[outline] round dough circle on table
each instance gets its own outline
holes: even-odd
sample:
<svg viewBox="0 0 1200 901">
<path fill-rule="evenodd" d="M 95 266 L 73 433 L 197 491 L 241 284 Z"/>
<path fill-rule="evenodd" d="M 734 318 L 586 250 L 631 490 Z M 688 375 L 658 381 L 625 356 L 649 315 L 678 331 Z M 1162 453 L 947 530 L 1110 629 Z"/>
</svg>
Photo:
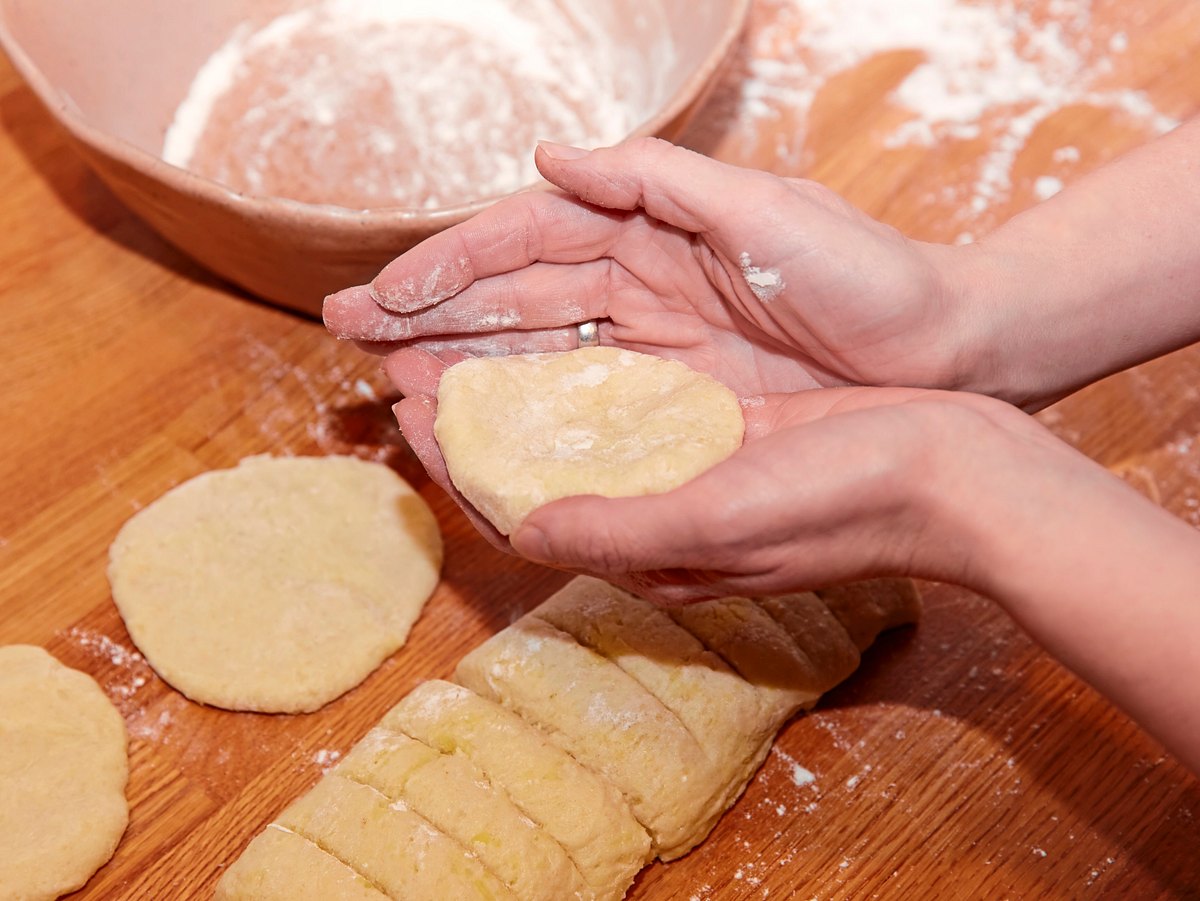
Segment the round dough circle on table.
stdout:
<svg viewBox="0 0 1200 901">
<path fill-rule="evenodd" d="M 92 677 L 63 665 L 39 647 L 24 645 L 0 646 L 0 897 L 28 901 L 57 898 L 84 885 L 93 873 L 111 858 L 128 823 L 128 808 L 124 792 L 128 776 L 127 737 L 123 719 Z"/>
<path fill-rule="evenodd" d="M 587 494 L 617 497 L 660 493 L 679 486 L 732 454 L 741 445 L 745 423 L 736 395 L 718 381 L 677 362 L 612 347 L 589 347 L 567 352 L 476 358 L 457 364 L 442 374 L 434 431 L 455 487 L 503 534 L 510 534 L 532 510 L 558 498 Z"/>
<path fill-rule="evenodd" d="M 443 546 L 434 515 L 414 490 L 388 467 L 350 457 L 258 457 L 246 458 L 235 468 L 202 474 L 171 490 L 126 522 L 110 548 L 109 576 L 113 597 L 135 644 L 162 678 L 195 701 L 235 710 L 300 713 L 314 710 L 357 685 L 402 644 L 439 579 Z"/>
</svg>

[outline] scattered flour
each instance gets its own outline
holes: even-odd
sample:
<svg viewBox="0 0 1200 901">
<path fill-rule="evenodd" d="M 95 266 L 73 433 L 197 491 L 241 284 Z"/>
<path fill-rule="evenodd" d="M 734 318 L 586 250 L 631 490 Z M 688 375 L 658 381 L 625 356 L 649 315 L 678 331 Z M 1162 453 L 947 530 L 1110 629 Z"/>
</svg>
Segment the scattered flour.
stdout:
<svg viewBox="0 0 1200 901">
<path fill-rule="evenodd" d="M 1060 192 L 1064 186 L 1061 179 L 1051 176 L 1042 176 L 1037 179 L 1034 184 L 1034 193 L 1038 200 L 1042 201 L 1046 200 Z"/>
<path fill-rule="evenodd" d="M 342 755 L 340 751 L 333 749 L 318 749 L 313 755 L 313 762 L 322 769 L 322 772 L 327 771 L 335 765 Z"/>
<path fill-rule="evenodd" d="M 152 672 L 144 657 L 140 653 L 117 642 L 102 633 L 79 627 L 72 627 L 63 634 L 73 644 L 95 657 L 106 661 L 118 670 L 116 674 L 104 674 L 98 680 L 108 695 L 115 701 L 126 702 L 139 692 L 147 683 Z M 128 705 L 121 704 L 123 709 Z"/>
<path fill-rule="evenodd" d="M 893 0 L 758 0 L 749 30 L 743 59 L 718 97 L 738 134 L 755 136 L 762 121 L 785 123 L 775 151 L 782 170 L 797 171 L 804 160 L 805 120 L 819 91 L 832 76 L 854 68 L 876 54 L 914 49 L 924 58 L 893 91 L 892 100 L 912 115 L 883 139 L 887 147 L 929 146 L 944 140 L 987 139 L 988 146 L 971 187 L 977 213 L 1010 194 L 1013 162 L 1035 128 L 1057 110 L 1076 103 L 1114 110 L 1144 122 L 1150 131 L 1165 132 L 1179 123 L 1158 111 L 1145 92 L 1111 87 L 1110 77 L 1129 43 L 1126 32 L 1106 32 L 1093 20 L 1093 0 L 1055 0 L 1042 6 L 1010 0 L 974 3 L 963 0 L 908 0 L 901 6 Z M 1075 148 L 1062 148 L 1061 162 L 1078 158 Z"/>
<path fill-rule="evenodd" d="M 816 775 L 801 765 L 789 754 L 777 748 L 773 748 L 771 752 L 780 757 L 790 768 L 791 781 L 797 786 L 805 786 L 815 783 Z"/>
</svg>

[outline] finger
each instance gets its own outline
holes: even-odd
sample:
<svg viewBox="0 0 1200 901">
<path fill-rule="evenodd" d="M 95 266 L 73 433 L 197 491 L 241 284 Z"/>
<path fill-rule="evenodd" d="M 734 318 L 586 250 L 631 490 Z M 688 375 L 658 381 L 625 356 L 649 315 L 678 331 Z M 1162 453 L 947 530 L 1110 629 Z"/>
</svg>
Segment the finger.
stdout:
<svg viewBox="0 0 1200 901">
<path fill-rule="evenodd" d="M 418 395 L 436 396 L 441 376 L 449 364 L 430 353 L 419 348 L 405 347 L 390 354 L 384 362 L 384 371 L 398 390 L 407 397 Z"/>
<path fill-rule="evenodd" d="M 395 342 L 373 342 L 356 340 L 352 343 L 360 350 L 371 355 L 382 356 L 386 356 L 396 350 L 400 345 Z"/>
<path fill-rule="evenodd" d="M 469 337 L 442 337 L 421 339 L 387 347 L 384 369 L 401 393 L 436 393 L 436 384 L 445 369 L 470 358 L 514 354 L 559 352 L 577 349 L 579 345 L 578 328 L 500 333 Z M 599 322 L 598 327 L 601 344 L 613 344 L 611 323 Z"/>
<path fill-rule="evenodd" d="M 622 210 L 643 209 L 655 218 L 689 232 L 718 231 L 728 216 L 728 201 L 716 198 L 736 198 L 739 203 L 754 205 L 758 196 L 769 195 L 777 204 L 779 195 L 778 181 L 764 173 L 723 163 L 655 138 L 643 138 L 588 152 L 547 142 L 540 142 L 534 158 L 539 171 L 554 184 L 594 206 Z M 771 209 L 765 202 L 760 208 Z"/>
<path fill-rule="evenodd" d="M 461 494 L 453 484 L 434 434 L 434 424 L 436 417 L 436 402 L 433 397 L 422 395 L 403 399 L 393 407 L 393 412 L 400 427 L 400 431 L 434 482 L 447 492 L 487 541 L 495 547 L 507 553 L 513 553 L 510 544 Z"/>
<path fill-rule="evenodd" d="M 447 361 L 450 365 L 468 357 L 495 356 L 518 354 L 558 352 L 578 349 L 580 345 L 578 327 L 572 326 L 565 328 L 524 331 L 507 331 L 484 335 L 423 338 L 405 344 L 410 347 L 418 348 Z M 609 345 L 613 344 L 611 323 L 602 321 L 597 323 L 601 344 Z"/>
<path fill-rule="evenodd" d="M 848 386 L 805 390 L 792 393 L 739 397 L 746 426 L 746 442 L 767 436 L 783 429 L 830 418 L 835 415 L 937 399 L 944 396 L 944 392 L 921 388 Z M 975 407 L 975 396 L 964 394 L 954 394 L 955 402 Z"/>
<path fill-rule="evenodd" d="M 510 537 L 517 552 L 537 562 L 579 569 L 607 576 L 670 569 L 739 570 L 745 561 L 737 559 L 736 548 L 759 530 L 755 526 L 746 527 L 744 515 L 735 523 L 733 513 L 771 505 L 778 499 L 778 483 L 771 484 L 771 472 L 757 472 L 747 462 L 746 449 L 672 491 L 654 495 L 622 498 L 583 496 L 561 499 L 534 510 Z"/>
<path fill-rule="evenodd" d="M 589 207 L 572 198 L 543 191 L 533 191 L 508 198 L 461 224 L 433 236 L 387 265 L 370 284 L 371 296 L 380 307 L 397 312 L 411 312 L 441 303 L 475 282 L 502 273 L 515 271 L 537 262 L 579 263 L 603 257 L 619 236 L 628 217 Z"/>
<path fill-rule="evenodd" d="M 362 285 L 344 289 L 326 297 L 322 305 L 322 319 L 327 330 L 336 337 L 354 339 L 365 342 L 378 342 L 391 340 L 385 336 L 376 333 L 380 323 L 379 308 L 371 294 L 369 285 Z"/>
<path fill-rule="evenodd" d="M 575 265 L 537 263 L 514 272 L 504 273 L 474 282 L 453 297 L 433 307 L 408 314 L 394 313 L 379 306 L 371 297 L 368 287 L 352 288 L 326 298 L 323 315 L 327 326 L 337 336 L 372 342 L 397 342 L 425 336 L 482 333 L 513 329 L 538 329 L 569 325 L 607 316 L 607 301 L 612 289 L 612 263 L 607 259 Z"/>
</svg>

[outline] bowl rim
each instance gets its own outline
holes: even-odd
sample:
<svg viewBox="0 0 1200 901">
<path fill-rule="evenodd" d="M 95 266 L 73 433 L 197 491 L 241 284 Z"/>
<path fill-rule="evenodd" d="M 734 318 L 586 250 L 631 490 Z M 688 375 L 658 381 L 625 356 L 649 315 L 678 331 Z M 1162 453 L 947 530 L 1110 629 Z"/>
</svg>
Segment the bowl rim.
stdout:
<svg viewBox="0 0 1200 901">
<path fill-rule="evenodd" d="M 318 204 L 281 197 L 244 195 L 211 178 L 174 165 L 124 139 L 115 136 L 87 122 L 82 115 L 71 109 L 10 31 L 3 7 L 0 3 L 0 45 L 16 69 L 48 111 L 81 143 L 127 167 L 144 173 L 183 194 L 214 205 L 242 207 L 248 215 L 265 218 L 282 211 L 292 220 L 329 227 L 332 223 L 357 232 L 370 225 L 397 225 L 448 226 L 479 212 L 507 196 L 548 184 L 538 180 L 507 193 L 431 209 L 401 206 L 358 209 L 332 204 Z M 728 14 L 720 35 L 706 56 L 656 113 L 637 126 L 622 141 L 653 135 L 684 112 L 699 97 L 727 57 L 745 27 L 753 0 L 727 0 L 725 7 Z"/>
</svg>

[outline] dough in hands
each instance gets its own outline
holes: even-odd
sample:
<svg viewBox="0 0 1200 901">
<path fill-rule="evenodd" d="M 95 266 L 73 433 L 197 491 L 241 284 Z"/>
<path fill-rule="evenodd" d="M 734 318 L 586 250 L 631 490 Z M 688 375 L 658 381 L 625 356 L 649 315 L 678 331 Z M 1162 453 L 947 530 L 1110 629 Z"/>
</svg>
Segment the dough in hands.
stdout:
<svg viewBox="0 0 1200 901">
<path fill-rule="evenodd" d="M 0 897 L 22 901 L 52 899 L 81 887 L 97 869 L 110 859 L 127 825 L 128 809 L 124 792 L 128 775 L 127 738 L 122 718 L 92 677 L 63 665 L 40 648 L 26 645 L 0 646 Z"/>
<path fill-rule="evenodd" d="M 388 467 L 350 457 L 278 458 L 250 457 L 235 468 L 203 474 L 173 489 L 126 522 L 110 549 L 109 575 L 114 599 L 135 644 L 162 678 L 193 700 L 229 709 L 268 712 L 313 711 L 358 684 L 402 643 L 437 583 L 442 559 L 441 538 L 432 512 L 411 487 Z"/>
<path fill-rule="evenodd" d="M 741 445 L 745 423 L 735 394 L 719 382 L 680 363 L 613 347 L 590 347 L 568 352 L 476 358 L 454 365 L 443 374 L 439 388 L 435 434 L 456 488 L 503 534 L 510 534 L 532 510 L 558 498 L 586 494 L 621 497 L 665 492 L 680 485 L 731 455 Z"/>
</svg>

